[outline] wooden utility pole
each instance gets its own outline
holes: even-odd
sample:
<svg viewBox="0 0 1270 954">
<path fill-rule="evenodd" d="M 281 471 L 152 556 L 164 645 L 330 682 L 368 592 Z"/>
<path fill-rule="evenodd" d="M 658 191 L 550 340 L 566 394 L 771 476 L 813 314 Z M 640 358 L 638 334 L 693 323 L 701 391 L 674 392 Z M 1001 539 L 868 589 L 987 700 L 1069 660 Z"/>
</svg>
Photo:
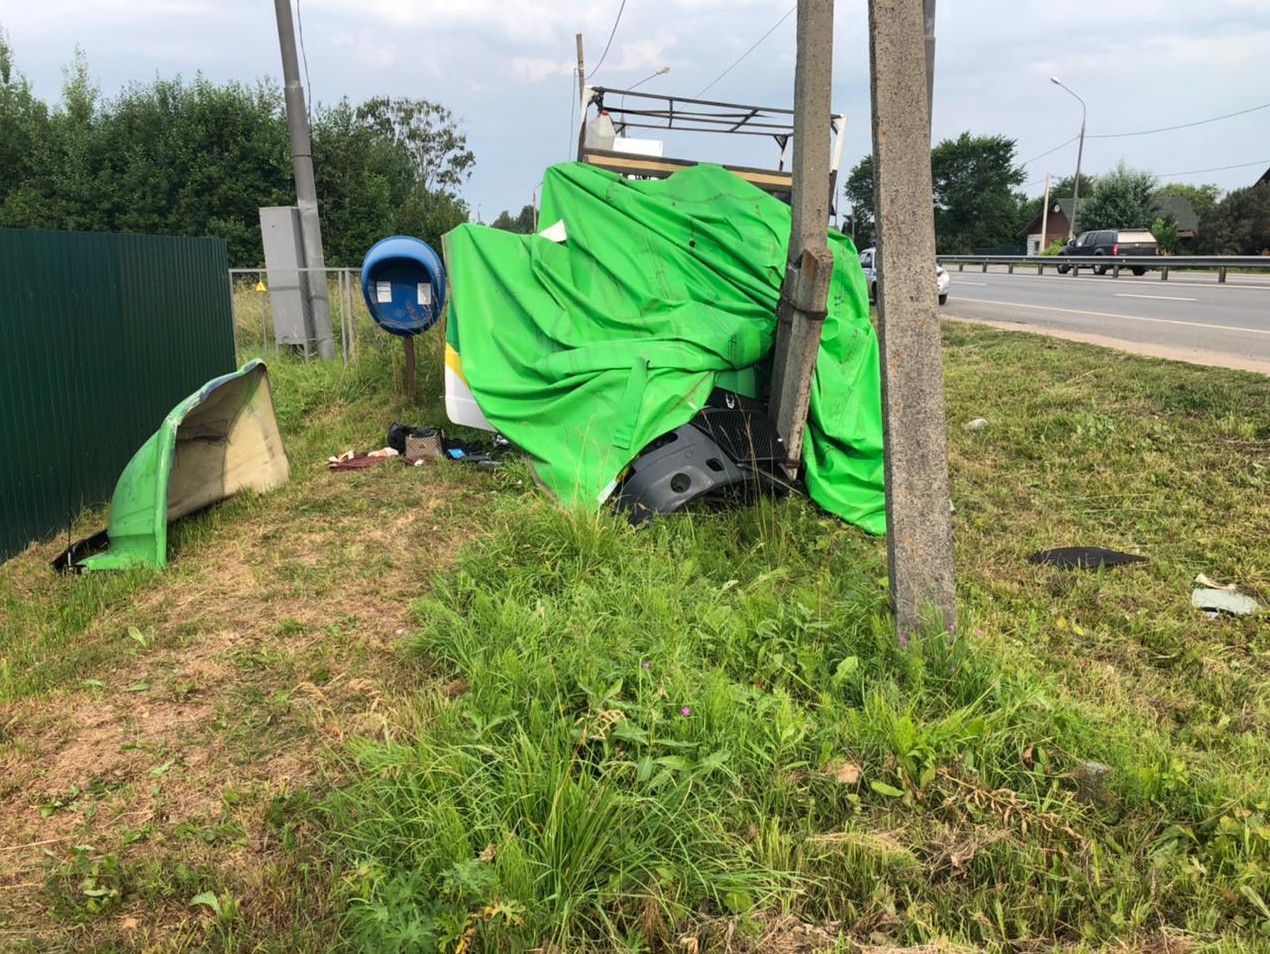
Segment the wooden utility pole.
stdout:
<svg viewBox="0 0 1270 954">
<path fill-rule="evenodd" d="M 785 278 L 780 293 L 770 412 L 785 446 L 787 472 L 794 475 L 799 469 L 811 385 L 824 322 L 834 258 L 826 245 L 829 210 L 830 112 L 833 28 L 833 0 L 799 0 L 797 12 L 797 47 L 792 175 L 792 222 Z"/>
<path fill-rule="evenodd" d="M 899 636 L 906 639 L 926 621 L 949 627 L 955 625 L 955 592 L 940 324 L 937 300 L 930 147 L 930 109 L 933 86 L 934 0 L 925 0 L 925 9 L 911 0 L 869 0 L 872 118 L 879 263 L 878 302 L 884 412 L 886 495 L 890 586 Z"/>
<path fill-rule="evenodd" d="M 324 256 L 312 159 L 311 139 L 304 90 L 300 80 L 293 19 L 290 0 L 274 0 L 285 82 L 285 99 L 302 240 L 307 271 L 301 272 L 302 286 L 306 288 L 312 325 L 307 331 L 308 336 L 315 340 L 318 353 L 323 360 L 334 358 L 332 326 L 325 272 Z"/>
<path fill-rule="evenodd" d="M 1048 171 L 1046 174 L 1042 218 L 1042 229 L 1040 245 L 1038 250 L 1038 254 L 1043 254 L 1048 246 L 1048 218 L 1050 198 L 1050 181 L 1051 175 Z"/>
</svg>

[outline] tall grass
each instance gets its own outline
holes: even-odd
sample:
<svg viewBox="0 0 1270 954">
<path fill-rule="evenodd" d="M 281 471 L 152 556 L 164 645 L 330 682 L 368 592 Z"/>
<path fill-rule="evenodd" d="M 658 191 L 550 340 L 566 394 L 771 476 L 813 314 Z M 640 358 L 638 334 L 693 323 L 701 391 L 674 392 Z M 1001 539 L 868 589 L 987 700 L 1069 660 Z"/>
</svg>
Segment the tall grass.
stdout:
<svg viewBox="0 0 1270 954">
<path fill-rule="evenodd" d="M 986 635 L 930 632 L 901 647 L 889 628 L 880 545 L 790 502 L 727 515 L 676 516 L 636 534 L 611 517 L 567 515 L 546 506 L 509 509 L 442 590 L 414 605 L 419 628 L 410 648 L 454 677 L 449 692 L 421 697 L 412 722 L 395 737 L 357 747 L 360 780 L 330 801 L 330 827 L 349 870 L 349 933 L 366 950 L 648 950 L 672 947 L 685 932 L 708 939 L 726 923 L 732 944 L 761 946 L 765 930 L 787 916 L 911 944 L 941 938 L 1003 949 L 1023 941 L 1103 941 L 1166 929 L 1261 936 L 1269 830 L 1261 797 L 1232 778 L 1190 779 L 1151 715 L 1071 697 L 1036 659 Z"/>
</svg>

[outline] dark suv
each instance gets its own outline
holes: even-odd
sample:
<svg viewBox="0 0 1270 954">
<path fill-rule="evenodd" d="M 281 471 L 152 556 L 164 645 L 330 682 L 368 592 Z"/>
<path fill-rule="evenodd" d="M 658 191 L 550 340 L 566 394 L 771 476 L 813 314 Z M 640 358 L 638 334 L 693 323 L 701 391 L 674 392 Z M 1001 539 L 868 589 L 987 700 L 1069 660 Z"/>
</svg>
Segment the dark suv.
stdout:
<svg viewBox="0 0 1270 954">
<path fill-rule="evenodd" d="M 1145 229 L 1084 231 L 1059 251 L 1059 256 L 1157 256 L 1158 244 L 1153 234 Z M 1104 275 L 1111 265 L 1099 263 L 1093 266 L 1094 274 Z M 1131 265 L 1133 275 L 1142 275 L 1147 270 L 1145 266 Z M 1073 266 L 1059 263 L 1057 270 L 1061 273 L 1065 273 Z"/>
</svg>

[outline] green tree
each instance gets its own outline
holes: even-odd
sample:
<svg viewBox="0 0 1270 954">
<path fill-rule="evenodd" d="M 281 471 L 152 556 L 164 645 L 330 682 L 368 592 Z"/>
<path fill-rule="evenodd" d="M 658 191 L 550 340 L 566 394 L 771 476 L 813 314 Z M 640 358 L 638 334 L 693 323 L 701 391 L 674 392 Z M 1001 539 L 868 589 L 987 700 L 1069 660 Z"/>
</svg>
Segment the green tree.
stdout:
<svg viewBox="0 0 1270 954">
<path fill-rule="evenodd" d="M 1073 198 L 1076 180 L 1076 175 L 1070 175 L 1051 181 L 1050 195 L 1052 201 L 1059 199 L 1068 199 Z M 1093 194 L 1097 186 L 1098 181 L 1096 176 L 1082 172 L 1079 180 L 1080 184 L 1079 195 L 1083 201 L 1089 199 Z"/>
<path fill-rule="evenodd" d="M 1150 231 L 1156 239 L 1160 253 L 1165 254 L 1176 254 L 1180 251 L 1181 243 L 1177 221 L 1171 216 L 1157 216 L 1150 227 Z"/>
<path fill-rule="evenodd" d="M 203 235 L 226 239 L 231 261 L 244 264 L 260 260 L 259 207 L 293 203 L 290 157 L 280 91 L 272 84 L 262 83 L 252 87 L 232 82 L 220 86 L 199 75 L 189 84 L 179 78 L 129 86 L 118 97 L 105 104 L 98 138 L 100 155 L 97 176 L 100 213 L 105 215 L 104 227 L 119 231 Z"/>
<path fill-rule="evenodd" d="M 1270 183 L 1262 183 L 1251 187 L 1233 191 L 1216 204 L 1201 221 L 1198 237 L 1202 251 L 1211 254 L 1252 255 L 1266 254 L 1270 249 Z"/>
<path fill-rule="evenodd" d="M 1082 203 L 1079 213 L 1078 225 L 1081 231 L 1096 229 L 1146 228 L 1157 218 L 1156 205 L 1157 178 L 1149 172 L 1133 169 L 1121 161 L 1115 169 L 1099 177 L 1093 193 L 1088 203 Z"/>
<path fill-rule="evenodd" d="M 447 232 L 469 220 L 470 212 L 468 205 L 455 194 L 447 191 L 435 192 L 419 189 L 413 194 L 398 218 L 396 231 L 401 234 L 408 234 L 421 239 L 440 252 L 442 247 L 441 238 Z"/>
<path fill-rule="evenodd" d="M 0 29 L 0 210 L 4 205 L 8 197 L 39 171 L 36 160 L 39 150 L 49 135 L 49 114 L 46 105 L 34 96 L 27 78 L 16 70 L 8 34 Z M 4 214 L 0 211 L 0 222 Z"/>
<path fill-rule="evenodd" d="M 974 136 L 964 131 L 959 137 L 942 141 L 932 151 L 932 174 L 934 190 L 936 240 L 941 252 L 969 252 L 975 247 L 1007 245 L 1016 242 L 1019 198 L 1014 191 L 1026 178 L 1023 169 L 1015 165 L 1015 141 L 1002 136 Z"/>
<path fill-rule="evenodd" d="M 61 103 L 53 111 L 35 97 L 16 67 L 8 38 L 0 32 L 0 226 L 217 236 L 227 240 L 232 264 L 249 266 L 262 262 L 258 207 L 295 202 L 283 98 L 274 85 L 215 84 L 199 75 L 190 83 L 178 77 L 129 86 L 113 99 L 102 99 L 80 50 L 65 72 Z M 396 233 L 415 235 L 439 248 L 440 236 L 468 218 L 467 207 L 453 190 L 468 174 L 474 160 L 448 110 L 423 101 L 377 99 L 357 108 L 344 101 L 329 109 L 317 107 L 313 139 L 319 202 L 330 265 L 354 265 L 377 239 Z"/>
<path fill-rule="evenodd" d="M 1222 193 L 1221 188 L 1214 184 L 1195 185 L 1183 183 L 1167 183 L 1159 188 L 1156 193 L 1156 197 L 1177 196 L 1188 200 L 1198 219 L 1202 220 L 1216 205 Z"/>
<path fill-rule="evenodd" d="M 534 230 L 534 206 L 525 204 L 517 216 L 513 217 L 507 210 L 502 211 L 492 223 L 491 227 L 521 234 L 531 234 Z"/>
<path fill-rule="evenodd" d="M 84 54 L 77 47 L 74 62 L 63 71 L 62 102 L 49 113 L 40 138 L 33 144 L 25 174 L 8 193 L 0 213 L 0 225 L 56 229 L 99 230 L 107 227 L 98 208 L 100 198 L 95 187 L 96 171 L 100 157 L 100 92 L 90 78 Z"/>
<path fill-rule="evenodd" d="M 458 189 L 469 176 L 475 161 L 474 155 L 467 147 L 466 139 L 451 112 L 441 105 L 422 99 L 376 97 L 362 104 L 357 111 L 358 118 L 371 129 L 389 138 L 409 151 L 416 164 L 419 181 L 428 192 Z"/>
<path fill-rule="evenodd" d="M 386 137 L 369 128 L 358 118 L 356 109 L 345 99 L 335 106 L 316 109 L 313 127 L 313 145 L 318 204 L 321 213 L 327 262 L 333 266 L 355 266 L 375 242 L 399 230 L 398 221 L 416 186 L 414 163 L 408 152 Z"/>
<path fill-rule="evenodd" d="M 1025 177 L 1022 169 L 1014 165 L 1015 141 L 1001 136 L 973 136 L 967 131 L 955 139 L 943 140 L 931 152 L 935 224 L 937 247 L 941 252 L 967 252 L 978 246 L 997 246 L 1017 241 L 1021 197 L 1014 191 Z M 872 156 L 866 156 L 850 171 L 843 191 L 851 203 L 856 217 L 857 246 L 865 247 L 873 242 L 872 223 L 875 217 L 874 196 L 874 166 Z"/>
<path fill-rule="evenodd" d="M 846 180 L 843 191 L 852 207 L 850 215 L 853 220 L 855 241 L 858 248 L 867 248 L 874 244 L 875 197 L 874 186 L 874 168 L 872 155 L 866 155 L 853 167 Z"/>
</svg>

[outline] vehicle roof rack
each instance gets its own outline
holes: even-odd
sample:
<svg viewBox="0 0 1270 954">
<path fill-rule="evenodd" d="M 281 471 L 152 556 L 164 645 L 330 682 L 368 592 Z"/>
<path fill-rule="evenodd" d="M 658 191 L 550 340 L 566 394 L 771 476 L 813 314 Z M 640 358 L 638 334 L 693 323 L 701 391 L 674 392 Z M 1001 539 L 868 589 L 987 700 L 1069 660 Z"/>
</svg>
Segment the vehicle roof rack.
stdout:
<svg viewBox="0 0 1270 954">
<path fill-rule="evenodd" d="M 792 190 L 792 172 L 785 170 L 785 158 L 794 130 L 794 111 L 790 109 L 700 99 L 598 86 L 586 86 L 584 90 L 578 137 L 578 161 L 602 167 L 623 175 L 645 178 L 664 178 L 681 169 L 698 164 L 696 160 L 633 153 L 618 149 L 602 149 L 587 145 L 586 128 L 589 107 L 608 112 L 616 128 L 623 134 L 630 130 L 659 130 L 772 138 L 778 147 L 778 163 L 775 169 L 725 164 L 725 168 L 767 192 L 788 200 Z M 828 119 L 834 143 L 829 180 L 832 207 L 846 124 L 846 115 L 831 115 Z"/>
</svg>

